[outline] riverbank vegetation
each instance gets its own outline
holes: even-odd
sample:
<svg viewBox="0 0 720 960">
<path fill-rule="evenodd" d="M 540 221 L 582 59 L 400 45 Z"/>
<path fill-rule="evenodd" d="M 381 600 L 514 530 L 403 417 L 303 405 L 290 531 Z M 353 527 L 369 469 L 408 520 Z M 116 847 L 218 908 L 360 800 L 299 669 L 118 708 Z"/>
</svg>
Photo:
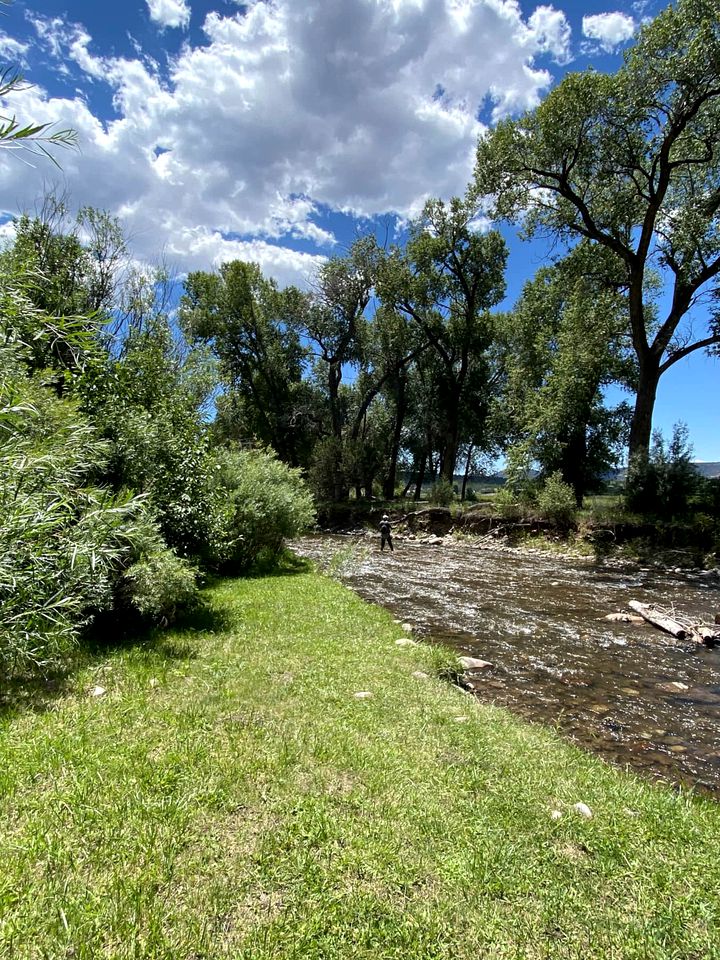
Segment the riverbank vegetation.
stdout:
<svg viewBox="0 0 720 960">
<path fill-rule="evenodd" d="M 294 563 L 273 577 L 225 580 L 205 592 L 205 613 L 179 626 L 88 657 L 35 703 L 5 707 L 0 748 L 0 810 L 3 818 L 0 957 L 147 958 L 358 958 L 570 958 L 720 956 L 718 902 L 719 816 L 716 804 L 621 773 L 561 740 L 552 731 L 523 723 L 436 678 L 448 658 L 429 647 L 396 644 L 405 635 L 388 614 Z"/>
<path fill-rule="evenodd" d="M 573 528 L 586 497 L 599 489 L 627 450 L 630 456 L 621 509 L 664 531 L 680 523 L 700 531 L 710 559 L 720 543 L 720 481 L 700 478 L 693 469 L 690 439 L 680 424 L 671 440 L 650 435 L 654 396 L 661 374 L 696 350 L 717 351 L 720 340 L 715 304 L 720 263 L 717 226 L 720 197 L 717 160 L 719 91 L 714 84 L 719 45 L 715 5 L 707 0 L 683 0 L 644 26 L 617 75 L 571 74 L 533 111 L 498 125 L 479 145 L 476 174 L 464 198 L 430 199 L 399 242 L 388 246 L 367 235 L 324 263 L 305 289 L 280 287 L 254 264 L 235 261 L 185 277 L 181 291 L 166 269 L 149 270 L 134 263 L 118 219 L 88 207 L 71 216 L 66 198 L 48 196 L 33 216 L 21 214 L 0 260 L 0 593 L 5 627 L 0 642 L 0 669 L 6 674 L 45 668 L 91 627 L 111 621 L 166 623 L 195 600 L 197 581 L 208 574 L 240 572 L 278 555 L 283 539 L 311 522 L 315 505 L 417 499 L 425 488 L 437 505 L 472 499 L 471 476 L 500 456 L 508 460 L 506 483 L 494 500 L 500 517 L 531 510 L 561 529 Z M 554 236 L 558 255 L 540 268 L 511 309 L 498 310 L 505 294 L 506 242 L 489 224 L 504 219 Z M 622 387 L 635 403 L 608 403 L 608 387 Z M 43 125 L 27 126 L 45 144 Z"/>
</svg>

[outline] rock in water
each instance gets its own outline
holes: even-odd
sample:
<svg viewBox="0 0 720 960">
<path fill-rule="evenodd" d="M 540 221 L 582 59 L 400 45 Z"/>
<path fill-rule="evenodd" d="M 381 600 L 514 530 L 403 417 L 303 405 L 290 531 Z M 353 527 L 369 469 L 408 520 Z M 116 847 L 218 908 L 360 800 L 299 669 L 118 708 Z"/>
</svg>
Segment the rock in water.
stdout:
<svg viewBox="0 0 720 960">
<path fill-rule="evenodd" d="M 466 656 L 462 656 L 458 658 L 459 665 L 465 670 L 483 670 L 492 668 L 494 665 L 490 662 L 477 658 Z"/>
</svg>

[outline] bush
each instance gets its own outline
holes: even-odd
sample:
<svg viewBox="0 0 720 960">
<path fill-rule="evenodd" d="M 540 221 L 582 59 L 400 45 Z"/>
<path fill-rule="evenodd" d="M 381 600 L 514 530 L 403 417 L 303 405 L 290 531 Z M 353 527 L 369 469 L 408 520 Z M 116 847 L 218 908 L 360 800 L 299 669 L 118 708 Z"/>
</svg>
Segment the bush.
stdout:
<svg viewBox="0 0 720 960">
<path fill-rule="evenodd" d="M 521 519 L 523 513 L 523 509 L 512 489 L 507 484 L 495 493 L 492 503 L 494 510 L 505 520 L 513 521 Z"/>
<path fill-rule="evenodd" d="M 640 514 L 672 519 L 688 515 L 691 498 L 700 486 L 700 478 L 692 462 L 692 449 L 689 443 L 688 428 L 683 424 L 675 424 L 671 441 L 666 445 L 659 430 L 653 434 L 653 443 L 649 456 L 636 458 L 629 468 L 626 493 L 626 505 L 629 510 Z"/>
<path fill-rule="evenodd" d="M 298 470 L 289 467 L 280 461 L 272 450 L 218 450 L 215 454 L 215 474 L 216 494 L 223 507 L 223 520 L 225 543 L 223 567 L 236 571 L 244 571 L 259 561 L 274 562 L 280 553 L 284 539 L 296 536 L 316 520 L 313 499 Z"/>
<path fill-rule="evenodd" d="M 432 484 L 428 499 L 430 503 L 439 506 L 448 507 L 452 502 L 454 498 L 454 492 L 453 485 L 445 479 L 439 479 Z"/>
<path fill-rule="evenodd" d="M 197 569 L 168 549 L 160 549 L 130 566 L 123 574 L 125 588 L 123 593 L 128 603 L 144 618 L 164 625 L 173 621 L 180 610 L 191 608 L 198 602 Z"/>
<path fill-rule="evenodd" d="M 117 580 L 132 555 L 134 539 L 144 525 L 145 501 L 125 493 L 115 494 L 92 483 L 105 464 L 107 448 L 72 402 L 60 399 L 37 378 L 27 376 L 23 347 L 3 345 L 0 349 L 0 499 L 0 669 L 10 673 L 49 666 L 70 647 L 95 613 L 112 607 Z"/>
<path fill-rule="evenodd" d="M 561 471 L 556 471 L 547 478 L 544 485 L 538 494 L 537 503 L 540 515 L 544 518 L 560 526 L 569 526 L 575 519 L 577 507 L 575 495 L 572 487 L 563 481 Z"/>
</svg>

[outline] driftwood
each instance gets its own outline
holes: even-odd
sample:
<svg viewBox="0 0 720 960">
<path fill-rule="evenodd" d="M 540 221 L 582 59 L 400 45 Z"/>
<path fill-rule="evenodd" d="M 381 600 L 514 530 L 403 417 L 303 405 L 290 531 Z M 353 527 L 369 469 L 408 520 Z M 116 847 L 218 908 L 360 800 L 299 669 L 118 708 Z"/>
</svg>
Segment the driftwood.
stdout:
<svg viewBox="0 0 720 960">
<path fill-rule="evenodd" d="M 674 636 L 678 639 L 686 639 L 689 634 L 688 630 L 675 620 L 652 607 L 635 600 L 631 600 L 628 605 L 647 621 L 662 630 Z"/>
<path fill-rule="evenodd" d="M 700 645 L 714 646 L 716 642 L 720 641 L 720 629 L 716 626 L 703 625 L 691 622 L 688 618 L 671 611 L 632 600 L 628 605 L 645 620 L 660 629 L 681 640 L 690 639 Z"/>
</svg>

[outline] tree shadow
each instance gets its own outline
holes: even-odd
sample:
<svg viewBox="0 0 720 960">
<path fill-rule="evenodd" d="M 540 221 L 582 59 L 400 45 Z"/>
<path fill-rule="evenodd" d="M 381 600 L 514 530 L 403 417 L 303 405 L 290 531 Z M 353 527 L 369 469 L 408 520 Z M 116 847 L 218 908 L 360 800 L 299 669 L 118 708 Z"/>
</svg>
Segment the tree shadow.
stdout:
<svg viewBox="0 0 720 960">
<path fill-rule="evenodd" d="M 243 579 L 263 579 L 281 577 L 295 576 L 312 572 L 314 568 L 311 561 L 293 553 L 289 550 L 285 550 L 279 556 L 262 559 L 255 563 L 243 577 Z"/>
<path fill-rule="evenodd" d="M 139 619 L 130 615 L 98 618 L 65 662 L 36 675 L 18 675 L 3 679 L 0 688 L 0 721 L 27 711 L 42 713 L 52 709 L 58 700 L 76 691 L 76 681 L 80 672 L 104 661 L 111 654 L 120 650 L 137 651 L 150 666 L 155 663 L 159 666 L 174 661 L 192 660 L 198 655 L 193 641 L 198 633 L 220 633 L 230 628 L 232 620 L 229 614 L 202 601 L 198 606 L 182 614 L 169 629 L 145 624 Z"/>
</svg>

